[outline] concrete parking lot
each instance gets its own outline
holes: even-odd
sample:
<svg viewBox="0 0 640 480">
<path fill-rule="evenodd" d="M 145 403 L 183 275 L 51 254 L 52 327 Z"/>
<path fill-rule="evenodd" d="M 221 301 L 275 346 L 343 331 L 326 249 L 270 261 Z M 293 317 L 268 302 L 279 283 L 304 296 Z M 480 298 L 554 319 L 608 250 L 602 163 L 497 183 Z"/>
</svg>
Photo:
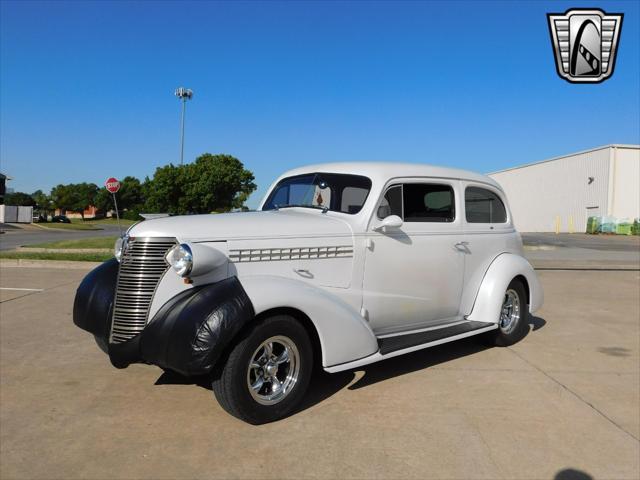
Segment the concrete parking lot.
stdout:
<svg viewBox="0 0 640 480">
<path fill-rule="evenodd" d="M 258 427 L 247 425 L 227 415 L 216 403 L 205 379 L 188 380 L 144 364 L 122 370 L 113 369 L 90 335 L 73 326 L 71 316 L 75 288 L 87 270 L 6 267 L 0 269 L 0 478 L 37 478 L 300 478 L 599 479 L 636 479 L 640 477 L 640 368 L 640 271 L 540 271 L 546 295 L 545 306 L 532 321 L 532 330 L 523 341 L 511 348 L 485 348 L 472 339 L 426 350 L 339 375 L 317 374 L 302 410 L 280 422 Z"/>
</svg>

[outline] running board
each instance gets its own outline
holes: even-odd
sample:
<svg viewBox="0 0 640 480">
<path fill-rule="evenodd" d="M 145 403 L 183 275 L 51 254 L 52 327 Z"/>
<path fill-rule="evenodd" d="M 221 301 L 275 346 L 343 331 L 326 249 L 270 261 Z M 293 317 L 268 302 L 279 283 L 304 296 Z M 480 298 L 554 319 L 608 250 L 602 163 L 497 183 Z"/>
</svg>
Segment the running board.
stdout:
<svg viewBox="0 0 640 480">
<path fill-rule="evenodd" d="M 447 327 L 410 334 L 383 338 L 378 339 L 379 348 L 380 354 L 385 355 L 397 351 L 420 345 L 427 344 L 440 340 L 492 326 L 496 324 L 474 321 L 468 321 Z"/>
<path fill-rule="evenodd" d="M 404 354 L 442 344 L 493 330 L 498 328 L 498 324 L 474 321 L 468 321 L 447 327 L 410 334 L 378 339 L 379 349 L 376 353 L 360 359 L 324 368 L 328 373 L 334 373 L 359 367 Z"/>
</svg>

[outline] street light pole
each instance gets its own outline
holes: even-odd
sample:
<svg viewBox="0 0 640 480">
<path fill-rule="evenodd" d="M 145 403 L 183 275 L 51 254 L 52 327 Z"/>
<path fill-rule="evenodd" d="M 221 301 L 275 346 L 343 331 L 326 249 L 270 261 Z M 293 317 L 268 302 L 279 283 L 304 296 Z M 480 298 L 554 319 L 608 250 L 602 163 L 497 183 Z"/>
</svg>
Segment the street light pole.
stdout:
<svg viewBox="0 0 640 480">
<path fill-rule="evenodd" d="M 175 96 L 182 101 L 181 127 L 181 144 L 180 165 L 183 165 L 184 147 L 184 129 L 185 121 L 186 101 L 191 99 L 193 96 L 193 90 L 182 87 L 177 88 L 175 91 Z"/>
</svg>

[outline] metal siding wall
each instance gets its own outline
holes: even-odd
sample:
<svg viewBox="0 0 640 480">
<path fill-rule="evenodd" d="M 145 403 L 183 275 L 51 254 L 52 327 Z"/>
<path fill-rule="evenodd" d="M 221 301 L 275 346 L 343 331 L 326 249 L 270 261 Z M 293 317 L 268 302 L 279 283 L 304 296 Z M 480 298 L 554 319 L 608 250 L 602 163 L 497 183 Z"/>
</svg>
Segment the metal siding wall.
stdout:
<svg viewBox="0 0 640 480">
<path fill-rule="evenodd" d="M 17 210 L 17 223 L 32 223 L 33 219 L 33 207 L 29 206 L 19 206 Z"/>
<path fill-rule="evenodd" d="M 591 211 L 593 215 L 606 215 L 607 206 L 609 163 L 610 147 L 601 149 L 488 175 L 501 184 L 507 195 L 516 228 L 523 232 L 548 232 L 555 231 L 556 216 L 560 217 L 561 232 L 569 232 L 569 218 L 573 218 L 573 224 L 575 232 L 584 232 L 586 228 L 587 207 L 600 207 Z M 594 181 L 588 185 L 588 177 L 594 177 Z"/>
<path fill-rule="evenodd" d="M 4 205 L 3 208 L 4 212 L 3 219 L 3 223 L 16 223 L 18 218 L 18 208 L 19 207 L 15 206 Z"/>
<path fill-rule="evenodd" d="M 621 147 L 615 149 L 615 159 L 614 176 L 611 211 L 612 215 L 621 218 L 627 218 L 631 219 L 640 217 L 640 149 L 635 148 L 625 148 Z"/>
</svg>

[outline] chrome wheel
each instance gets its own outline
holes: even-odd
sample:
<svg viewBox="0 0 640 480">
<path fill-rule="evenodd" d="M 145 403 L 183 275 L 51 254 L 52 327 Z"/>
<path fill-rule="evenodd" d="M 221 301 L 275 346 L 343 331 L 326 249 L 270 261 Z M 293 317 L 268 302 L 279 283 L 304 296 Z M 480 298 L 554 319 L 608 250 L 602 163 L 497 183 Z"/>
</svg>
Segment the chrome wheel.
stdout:
<svg viewBox="0 0 640 480">
<path fill-rule="evenodd" d="M 250 393 L 254 400 L 263 405 L 273 405 L 280 402 L 292 391 L 298 380 L 300 369 L 300 355 L 294 342 L 286 336 L 273 336 L 264 341 L 255 351 L 250 360 L 247 372 L 247 385 Z"/>
<path fill-rule="evenodd" d="M 519 295 L 514 289 L 508 289 L 505 294 L 505 297 L 502 305 L 500 317 L 500 330 L 506 334 L 511 333 L 515 327 L 517 325 L 521 315 L 521 307 Z"/>
</svg>

